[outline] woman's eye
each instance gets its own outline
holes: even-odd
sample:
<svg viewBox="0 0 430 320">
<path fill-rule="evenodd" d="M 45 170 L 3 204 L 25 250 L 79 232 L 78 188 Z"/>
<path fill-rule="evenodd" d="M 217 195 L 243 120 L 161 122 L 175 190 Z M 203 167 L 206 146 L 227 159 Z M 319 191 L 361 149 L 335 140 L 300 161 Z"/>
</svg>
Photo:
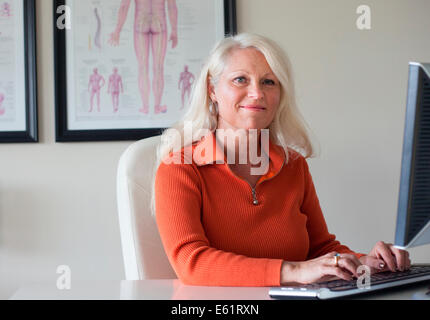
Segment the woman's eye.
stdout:
<svg viewBox="0 0 430 320">
<path fill-rule="evenodd" d="M 266 85 L 274 85 L 276 84 L 274 80 L 268 79 L 266 79 L 262 82 Z"/>
<path fill-rule="evenodd" d="M 244 77 L 236 77 L 234 80 L 234 82 L 241 84 L 242 84 L 246 82 L 246 78 Z"/>
</svg>

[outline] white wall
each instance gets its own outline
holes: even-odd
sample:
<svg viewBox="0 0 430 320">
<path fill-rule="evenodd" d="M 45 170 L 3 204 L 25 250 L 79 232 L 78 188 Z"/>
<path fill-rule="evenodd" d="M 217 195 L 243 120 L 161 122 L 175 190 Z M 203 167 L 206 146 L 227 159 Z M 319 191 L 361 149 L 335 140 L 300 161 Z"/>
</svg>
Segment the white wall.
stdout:
<svg viewBox="0 0 430 320">
<path fill-rule="evenodd" d="M 377 240 L 393 241 L 396 215 L 407 79 L 407 64 L 409 60 L 430 61 L 430 44 L 428 40 L 430 1 L 424 0 L 370 0 L 363 1 L 349 0 L 237 0 L 238 26 L 240 31 L 256 32 L 271 37 L 287 50 L 293 63 L 299 104 L 320 145 L 320 156 L 310 161 L 310 166 L 329 228 L 343 242 L 358 251 L 368 251 Z M 0 299 L 6 299 L 21 286 L 33 281 L 50 281 L 54 287 L 57 278 L 56 269 L 58 265 L 70 265 L 73 280 L 123 279 L 123 271 L 115 195 L 115 178 L 117 161 L 122 151 L 132 142 L 55 143 L 53 77 L 52 0 L 37 0 L 37 28 L 40 144 L 0 145 Z M 372 15 L 372 30 L 361 31 L 356 28 L 356 8 L 361 4 L 370 5 Z M 414 262 L 430 262 L 429 246 L 410 250 Z"/>
</svg>

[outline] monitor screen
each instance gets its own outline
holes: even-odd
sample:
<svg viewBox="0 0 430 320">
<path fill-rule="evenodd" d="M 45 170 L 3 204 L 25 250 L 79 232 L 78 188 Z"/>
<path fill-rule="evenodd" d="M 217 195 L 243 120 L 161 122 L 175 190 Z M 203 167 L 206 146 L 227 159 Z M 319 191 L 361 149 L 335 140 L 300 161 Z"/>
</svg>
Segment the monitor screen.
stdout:
<svg viewBox="0 0 430 320">
<path fill-rule="evenodd" d="M 430 243 L 430 63 L 423 63 L 411 62 L 409 65 L 409 76 L 403 146 L 398 206 L 397 221 L 395 239 L 395 246 L 404 249 Z"/>
</svg>

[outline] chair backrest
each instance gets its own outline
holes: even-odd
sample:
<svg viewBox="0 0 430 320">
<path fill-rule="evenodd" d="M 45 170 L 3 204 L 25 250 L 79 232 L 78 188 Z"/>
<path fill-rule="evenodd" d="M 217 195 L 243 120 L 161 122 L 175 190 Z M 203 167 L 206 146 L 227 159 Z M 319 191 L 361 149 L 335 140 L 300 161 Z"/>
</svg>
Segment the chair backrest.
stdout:
<svg viewBox="0 0 430 320">
<path fill-rule="evenodd" d="M 117 198 L 121 239 L 126 280 L 161 279 L 172 279 L 177 277 L 170 264 L 165 253 L 159 234 L 155 219 L 151 212 L 151 195 L 157 144 L 160 142 L 160 135 L 138 141 L 130 145 L 120 157 L 117 174 Z"/>
</svg>

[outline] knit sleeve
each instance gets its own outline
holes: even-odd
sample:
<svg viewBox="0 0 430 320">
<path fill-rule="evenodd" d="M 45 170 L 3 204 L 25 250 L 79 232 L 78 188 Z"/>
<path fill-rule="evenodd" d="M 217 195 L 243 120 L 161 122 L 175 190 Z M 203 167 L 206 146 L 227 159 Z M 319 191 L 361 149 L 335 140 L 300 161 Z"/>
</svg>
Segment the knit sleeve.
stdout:
<svg viewBox="0 0 430 320">
<path fill-rule="evenodd" d="M 312 259 L 323 255 L 333 251 L 340 253 L 351 253 L 357 256 L 357 258 L 361 257 L 364 254 L 356 253 L 346 246 L 337 241 L 335 235 L 329 233 L 325 219 L 323 215 L 312 178 L 309 169 L 308 165 L 305 159 L 301 157 L 302 166 L 303 170 L 305 186 L 303 204 L 302 202 L 301 211 L 308 216 L 307 224 L 307 228 L 309 236 L 310 245 L 307 259 Z"/>
<path fill-rule="evenodd" d="M 166 164 L 162 163 L 157 170 L 155 184 L 155 199 L 156 219 L 161 238 L 168 258 L 179 279 L 185 284 L 194 285 L 219 286 L 279 286 L 282 260 L 275 259 L 255 258 L 224 251 L 211 247 L 201 222 L 201 212 L 202 202 L 200 178 L 197 167 L 192 164 Z"/>
</svg>

